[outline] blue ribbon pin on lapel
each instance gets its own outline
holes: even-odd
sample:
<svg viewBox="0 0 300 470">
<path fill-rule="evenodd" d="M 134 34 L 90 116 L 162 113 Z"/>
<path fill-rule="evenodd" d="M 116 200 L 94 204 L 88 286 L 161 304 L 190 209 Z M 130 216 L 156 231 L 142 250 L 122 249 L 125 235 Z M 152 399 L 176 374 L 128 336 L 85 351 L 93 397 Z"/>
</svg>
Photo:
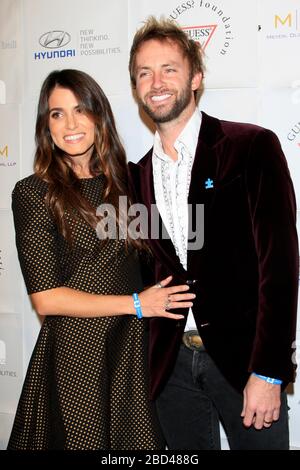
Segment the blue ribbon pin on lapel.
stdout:
<svg viewBox="0 0 300 470">
<path fill-rule="evenodd" d="M 208 178 L 205 182 L 205 189 L 212 189 L 214 187 L 214 183 L 212 179 Z"/>
</svg>

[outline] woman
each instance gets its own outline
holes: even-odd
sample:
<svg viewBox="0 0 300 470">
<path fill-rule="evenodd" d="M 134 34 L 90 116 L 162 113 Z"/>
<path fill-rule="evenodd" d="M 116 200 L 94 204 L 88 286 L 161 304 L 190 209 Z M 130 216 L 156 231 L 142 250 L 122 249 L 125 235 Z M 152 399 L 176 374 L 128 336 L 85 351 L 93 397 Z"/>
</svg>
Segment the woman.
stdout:
<svg viewBox="0 0 300 470">
<path fill-rule="evenodd" d="M 17 183 L 13 192 L 13 209 L 19 258 L 28 293 L 36 311 L 45 318 L 29 365 L 9 443 L 8 449 L 44 450 L 51 449 L 156 449 L 162 446 L 156 420 L 147 395 L 145 323 L 134 315 L 142 313 L 144 317 L 157 316 L 178 319 L 183 316 L 169 313 L 166 308 L 190 307 L 193 294 L 183 293 L 187 286 L 167 287 L 170 278 L 161 281 L 164 289 L 150 288 L 139 294 L 140 308 L 135 310 L 132 294 L 142 290 L 137 253 L 142 241 L 128 238 L 100 240 L 97 236 L 99 219 L 96 215 L 96 208 L 102 203 L 110 204 L 115 210 L 117 226 L 120 224 L 121 213 L 118 208 L 118 197 L 127 195 L 127 170 L 125 154 L 117 134 L 112 112 L 108 101 L 98 84 L 86 73 L 75 70 L 53 71 L 45 80 L 40 93 L 36 126 L 36 149 L 34 174 Z"/>
</svg>

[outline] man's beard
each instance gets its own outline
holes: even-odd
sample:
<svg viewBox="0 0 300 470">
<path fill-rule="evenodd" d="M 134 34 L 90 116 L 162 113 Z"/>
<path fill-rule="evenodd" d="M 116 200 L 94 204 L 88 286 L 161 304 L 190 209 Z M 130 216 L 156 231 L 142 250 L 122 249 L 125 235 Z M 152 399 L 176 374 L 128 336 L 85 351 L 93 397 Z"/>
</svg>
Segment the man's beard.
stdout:
<svg viewBox="0 0 300 470">
<path fill-rule="evenodd" d="M 188 83 L 185 89 L 184 89 L 176 100 L 172 107 L 164 112 L 159 110 L 160 109 L 153 110 L 145 103 L 141 102 L 142 107 L 148 116 L 156 123 L 164 123 L 169 122 L 179 117 L 182 112 L 189 104 L 191 100 L 193 92 L 191 89 L 191 85 L 192 84 Z"/>
</svg>

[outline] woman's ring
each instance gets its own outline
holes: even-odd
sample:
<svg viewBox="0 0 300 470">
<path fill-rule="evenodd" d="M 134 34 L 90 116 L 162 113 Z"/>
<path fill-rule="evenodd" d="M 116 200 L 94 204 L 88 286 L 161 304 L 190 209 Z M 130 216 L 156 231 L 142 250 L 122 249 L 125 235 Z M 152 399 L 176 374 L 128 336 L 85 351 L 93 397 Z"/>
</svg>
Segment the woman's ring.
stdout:
<svg viewBox="0 0 300 470">
<path fill-rule="evenodd" d="M 159 281 L 155 286 L 155 287 L 160 288 L 162 288 L 163 287 L 161 283 Z"/>
<path fill-rule="evenodd" d="M 165 303 L 165 310 L 168 310 L 170 306 L 171 301 L 170 296 L 169 294 L 168 296 Z"/>
</svg>

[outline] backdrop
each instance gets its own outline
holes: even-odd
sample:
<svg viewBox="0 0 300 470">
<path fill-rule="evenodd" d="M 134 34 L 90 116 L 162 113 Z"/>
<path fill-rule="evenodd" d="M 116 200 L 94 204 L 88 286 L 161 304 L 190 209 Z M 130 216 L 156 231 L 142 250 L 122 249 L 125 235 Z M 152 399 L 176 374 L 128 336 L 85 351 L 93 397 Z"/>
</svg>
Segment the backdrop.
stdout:
<svg viewBox="0 0 300 470">
<path fill-rule="evenodd" d="M 28 301 L 17 259 L 11 210 L 11 192 L 16 181 L 32 173 L 34 146 L 34 128 L 37 100 L 41 84 L 47 74 L 54 69 L 79 68 L 89 73 L 100 83 L 111 103 L 128 158 L 135 161 L 141 157 L 152 144 L 152 134 L 141 121 L 136 104 L 132 96 L 127 68 L 129 51 L 133 35 L 149 14 L 164 15 L 178 21 L 187 32 L 202 44 L 206 54 L 206 91 L 199 104 L 200 108 L 220 118 L 260 124 L 275 131 L 279 137 L 287 158 L 295 187 L 298 204 L 300 193 L 300 0 L 185 0 L 109 0 L 50 0 L 0 0 L 0 225 L 0 447 L 5 449 L 25 372 L 40 326 L 39 322 Z M 289 393 L 291 445 L 300 448 L 300 380 L 298 375 L 298 380 Z M 223 448 L 227 445 L 223 434 Z M 298 345 L 300 336 L 298 323 Z"/>
</svg>

